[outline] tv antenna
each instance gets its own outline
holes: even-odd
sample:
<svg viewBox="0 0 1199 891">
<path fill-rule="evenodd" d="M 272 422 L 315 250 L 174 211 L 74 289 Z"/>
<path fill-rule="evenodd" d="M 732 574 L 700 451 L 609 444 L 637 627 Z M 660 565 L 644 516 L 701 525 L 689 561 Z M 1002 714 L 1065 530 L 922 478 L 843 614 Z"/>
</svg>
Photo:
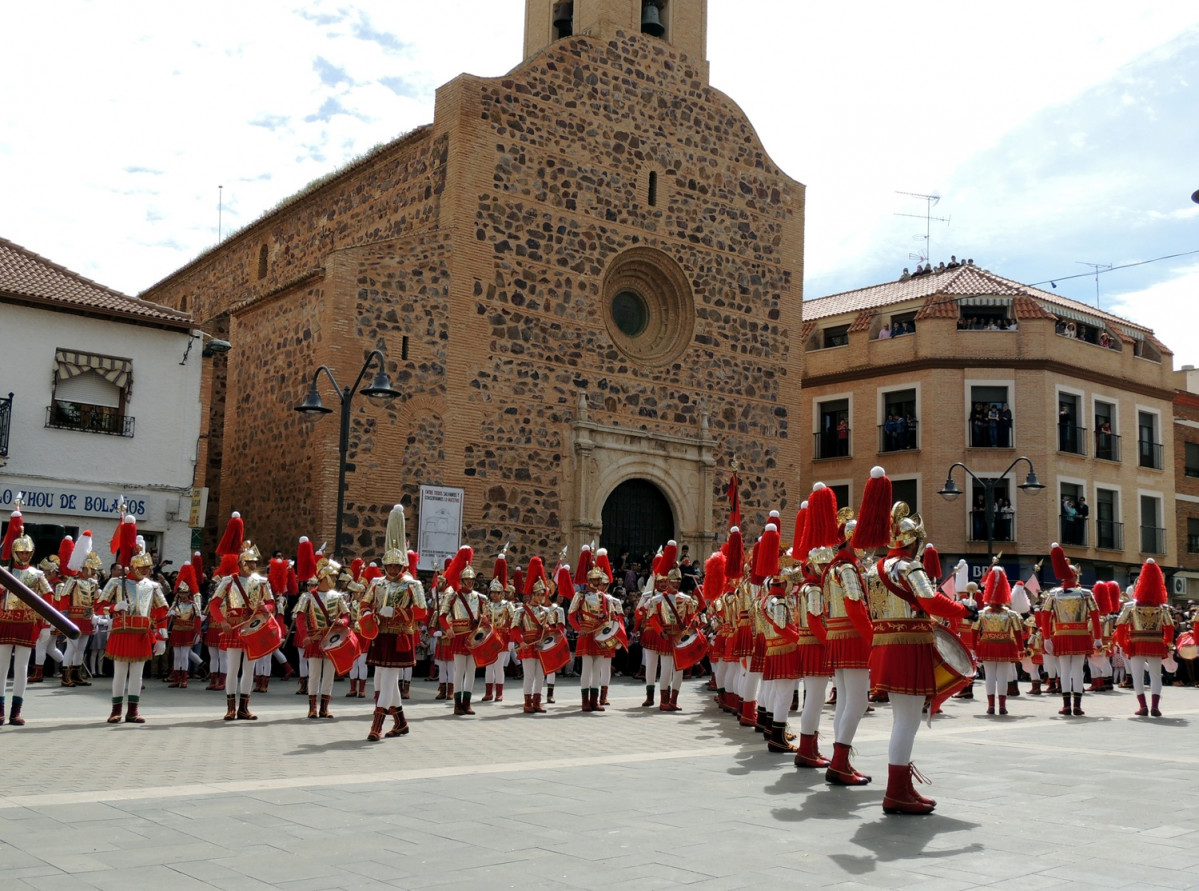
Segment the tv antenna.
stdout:
<svg viewBox="0 0 1199 891">
<path fill-rule="evenodd" d="M 916 214 L 898 213 L 894 215 L 924 219 L 926 223 L 926 232 L 924 236 L 912 236 L 918 240 L 923 239 L 925 243 L 923 256 L 913 256 L 919 263 L 928 262 L 931 254 L 931 222 L 936 221 L 950 224 L 950 218 L 932 217 L 931 210 L 940 200 L 940 196 L 935 194 L 914 193 L 896 190 L 896 194 L 923 200 L 926 202 L 926 213 L 922 215 Z"/>
<path fill-rule="evenodd" d="M 1112 264 L 1103 264 L 1091 263 L 1083 261 L 1075 261 L 1079 265 L 1085 265 L 1092 268 L 1094 273 L 1096 293 L 1096 309 L 1101 308 L 1100 303 L 1099 274 L 1103 271 L 1112 271 Z"/>
</svg>

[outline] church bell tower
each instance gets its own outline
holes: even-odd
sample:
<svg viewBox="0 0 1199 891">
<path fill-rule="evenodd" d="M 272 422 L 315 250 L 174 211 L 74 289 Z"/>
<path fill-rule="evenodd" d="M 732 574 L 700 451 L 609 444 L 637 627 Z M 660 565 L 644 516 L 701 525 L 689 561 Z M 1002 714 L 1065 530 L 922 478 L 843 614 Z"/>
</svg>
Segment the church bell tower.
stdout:
<svg viewBox="0 0 1199 891">
<path fill-rule="evenodd" d="M 663 41 L 689 57 L 702 73 L 704 83 L 708 84 L 708 65 L 706 54 L 708 0 L 526 0 L 524 54 L 526 61 L 554 42 L 574 36 L 587 36 L 603 41 L 611 39 L 617 32 L 638 33 Z"/>
</svg>

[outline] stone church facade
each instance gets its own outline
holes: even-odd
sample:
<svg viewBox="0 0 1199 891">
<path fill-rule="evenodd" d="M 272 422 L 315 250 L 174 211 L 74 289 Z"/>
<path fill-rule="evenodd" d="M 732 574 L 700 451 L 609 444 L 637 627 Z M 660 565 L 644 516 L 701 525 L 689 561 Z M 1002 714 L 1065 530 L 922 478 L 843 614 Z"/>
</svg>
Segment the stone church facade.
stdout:
<svg viewBox="0 0 1199 891">
<path fill-rule="evenodd" d="M 329 177 L 154 286 L 141 296 L 191 313 L 208 332 L 233 342 L 234 350 L 216 359 L 207 404 L 210 541 L 233 509 L 246 517 L 247 533 L 264 547 L 292 551 L 297 535 L 333 539 L 338 477 L 338 396 L 325 379 L 318 386 L 335 416 L 316 423 L 295 412 L 319 366 L 329 366 L 341 387 L 351 384 L 371 349 L 380 349 L 400 398 L 383 408 L 358 395 L 352 403 L 342 555 L 378 554 L 388 511 L 397 500 L 407 503 L 412 528 L 420 484 L 464 489 L 464 540 L 489 570 L 493 551 L 511 538 L 518 561 L 597 541 L 611 549 L 655 547 L 672 534 L 701 558 L 726 534 L 729 462 L 739 462 L 746 524 L 755 535 L 770 508 L 795 510 L 800 462 L 800 344 L 803 260 L 804 187 L 777 169 L 738 105 L 707 83 L 707 2 L 666 0 L 658 5 L 662 34 L 642 33 L 643 0 L 527 0 L 525 61 L 501 78 L 461 75 L 437 91 L 434 120 Z"/>
</svg>

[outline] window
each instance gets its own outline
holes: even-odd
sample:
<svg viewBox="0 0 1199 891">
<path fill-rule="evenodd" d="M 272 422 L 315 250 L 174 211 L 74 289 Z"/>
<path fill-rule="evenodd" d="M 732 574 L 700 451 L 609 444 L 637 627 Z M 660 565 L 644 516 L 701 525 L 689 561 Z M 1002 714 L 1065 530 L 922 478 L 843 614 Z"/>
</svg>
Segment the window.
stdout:
<svg viewBox="0 0 1199 891">
<path fill-rule="evenodd" d="M 1082 486 L 1072 483 L 1062 482 L 1060 490 L 1060 540 L 1063 545 L 1088 546 L 1087 528 L 1090 508 L 1086 501 Z"/>
<path fill-rule="evenodd" d="M 892 314 L 889 326 L 890 336 L 897 337 L 915 333 L 915 327 L 916 311 L 902 313 L 893 315 Z"/>
<path fill-rule="evenodd" d="M 656 206 L 657 202 L 657 197 L 658 179 L 656 171 L 650 171 L 648 178 L 648 193 L 647 197 L 649 206 Z"/>
<path fill-rule="evenodd" d="M 1096 548 L 1111 550 L 1123 550 L 1123 524 L 1119 521 L 1119 513 L 1118 492 L 1108 489 L 1096 488 Z"/>
<path fill-rule="evenodd" d="M 268 247 L 264 243 L 260 248 L 258 260 L 258 280 L 266 278 L 268 270 Z"/>
<path fill-rule="evenodd" d="M 815 439 L 815 457 L 819 459 L 847 457 L 851 454 L 851 444 L 849 420 L 849 399 L 837 399 L 817 404 L 817 413 L 818 429 Z"/>
<path fill-rule="evenodd" d="M 1085 455 L 1086 451 L 1085 446 L 1086 442 L 1085 429 L 1081 424 L 1080 409 L 1080 400 L 1077 395 L 1060 391 L 1057 395 L 1058 401 L 1057 423 L 1058 427 L 1058 451 L 1072 454 Z"/>
<path fill-rule="evenodd" d="M 1001 331 L 1016 330 L 1016 322 L 1008 316 L 1009 309 L 1008 305 L 961 305 L 958 326 L 958 330 L 987 331 Z"/>
<path fill-rule="evenodd" d="M 1095 444 L 1095 457 L 1102 460 L 1120 461 L 1120 439 L 1116 425 L 1117 417 L 1116 405 L 1098 400 L 1094 404 Z"/>
<path fill-rule="evenodd" d="M 1138 411 L 1138 458 L 1140 467 L 1159 470 L 1163 469 L 1162 446 L 1159 437 L 1158 416 L 1155 412 L 1147 411 Z"/>
<path fill-rule="evenodd" d="M 1192 554 L 1199 553 L 1199 518 L 1187 518 L 1187 542 L 1186 546 L 1187 552 Z"/>
<path fill-rule="evenodd" d="M 1161 502 L 1159 497 L 1152 495 L 1140 495 L 1141 552 L 1148 554 L 1161 554 L 1165 552 L 1165 530 L 1161 526 Z"/>
<path fill-rule="evenodd" d="M 1186 442 L 1185 445 L 1185 475 L 1188 477 L 1199 477 L 1199 443 Z"/>
<path fill-rule="evenodd" d="M 979 386 L 970 387 L 969 443 L 972 448 L 1012 448 L 1014 443 L 1013 416 L 1009 403 L 1007 386 Z"/>
<path fill-rule="evenodd" d="M 892 503 L 902 501 L 908 504 L 913 513 L 919 512 L 919 492 L 918 479 L 893 479 L 892 484 Z"/>
<path fill-rule="evenodd" d="M 8 457 L 9 451 L 9 433 L 13 398 L 13 394 L 10 392 L 7 397 L 0 398 L 0 458 L 4 458 Z"/>
<path fill-rule="evenodd" d="M 611 262 L 603 287 L 606 326 L 613 343 L 627 357 L 642 364 L 655 366 L 667 364 L 681 356 L 691 342 L 695 323 L 695 309 L 689 278 L 675 261 L 659 250 L 647 247 L 635 247 L 625 251 Z"/>
<path fill-rule="evenodd" d="M 970 541 L 995 541 L 1002 542 L 1015 540 L 1015 520 L 1012 502 L 1010 480 L 1004 479 L 993 486 L 993 511 L 991 519 L 991 534 L 988 536 L 985 486 L 971 480 Z"/>
<path fill-rule="evenodd" d="M 841 325 L 827 328 L 823 330 L 823 348 L 830 348 L 834 347 L 847 346 L 849 342 L 848 337 L 849 325 Z"/>
<path fill-rule="evenodd" d="M 554 5 L 552 22 L 555 33 L 555 39 L 560 39 L 571 36 L 573 32 L 573 2 L 561 2 Z"/>
<path fill-rule="evenodd" d="M 133 436 L 133 418 L 126 415 L 126 404 L 131 391 L 132 375 L 131 360 L 59 348 L 55 354 L 53 402 L 47 409 L 47 427 L 126 436 Z"/>
<path fill-rule="evenodd" d="M 857 508 L 849 503 L 850 494 L 848 484 L 837 484 L 835 485 L 829 485 L 835 496 L 838 509 L 848 506 Z"/>
<path fill-rule="evenodd" d="M 918 427 L 916 413 L 916 390 L 914 388 L 883 393 L 883 408 L 884 420 L 880 427 L 879 452 L 889 452 L 918 449 Z"/>
</svg>

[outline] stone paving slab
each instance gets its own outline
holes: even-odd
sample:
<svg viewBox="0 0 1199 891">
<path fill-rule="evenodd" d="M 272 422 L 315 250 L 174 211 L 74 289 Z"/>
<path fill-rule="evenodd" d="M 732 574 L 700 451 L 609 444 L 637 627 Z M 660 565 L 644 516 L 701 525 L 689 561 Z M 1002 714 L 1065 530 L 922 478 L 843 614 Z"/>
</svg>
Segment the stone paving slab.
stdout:
<svg viewBox="0 0 1199 891">
<path fill-rule="evenodd" d="M 1199 887 L 1199 807 L 1192 792 L 1199 765 L 1192 729 L 1199 713 L 1199 689 L 1167 688 L 1162 720 L 1133 718 L 1134 698 L 1126 691 L 1086 696 L 1086 718 L 1060 718 L 1058 697 L 1013 697 L 1008 718 L 986 718 L 981 702 L 951 701 L 931 728 L 921 727 L 914 756 L 940 805 L 928 818 L 885 817 L 881 811 L 890 716 L 885 705 L 862 720 L 854 763 L 876 779 L 866 788 L 829 788 L 820 772 L 798 769 L 716 708 L 700 682 L 687 682 L 678 715 L 640 707 L 644 686 L 617 682 L 605 714 L 579 713 L 577 685 L 565 679 L 548 716 L 524 716 L 518 686 L 508 684 L 504 703 L 475 703 L 476 718 L 454 718 L 449 704 L 432 700 L 435 686 L 417 681 L 407 711 L 413 733 L 399 740 L 367 743 L 371 701 L 334 696 L 334 720 L 309 721 L 306 700 L 285 683 L 251 700 L 258 722 L 223 722 L 224 696 L 195 687 L 171 691 L 151 680 L 142 701 L 147 725 L 106 725 L 108 689 L 29 688 L 25 728 L 0 727 L 6 770 L 0 800 L 0 870 L 7 888 L 522 888 L 756 888 L 781 882 L 832 888 L 1123 888 Z M 831 707 L 821 722 L 826 739 L 831 733 Z"/>
</svg>

